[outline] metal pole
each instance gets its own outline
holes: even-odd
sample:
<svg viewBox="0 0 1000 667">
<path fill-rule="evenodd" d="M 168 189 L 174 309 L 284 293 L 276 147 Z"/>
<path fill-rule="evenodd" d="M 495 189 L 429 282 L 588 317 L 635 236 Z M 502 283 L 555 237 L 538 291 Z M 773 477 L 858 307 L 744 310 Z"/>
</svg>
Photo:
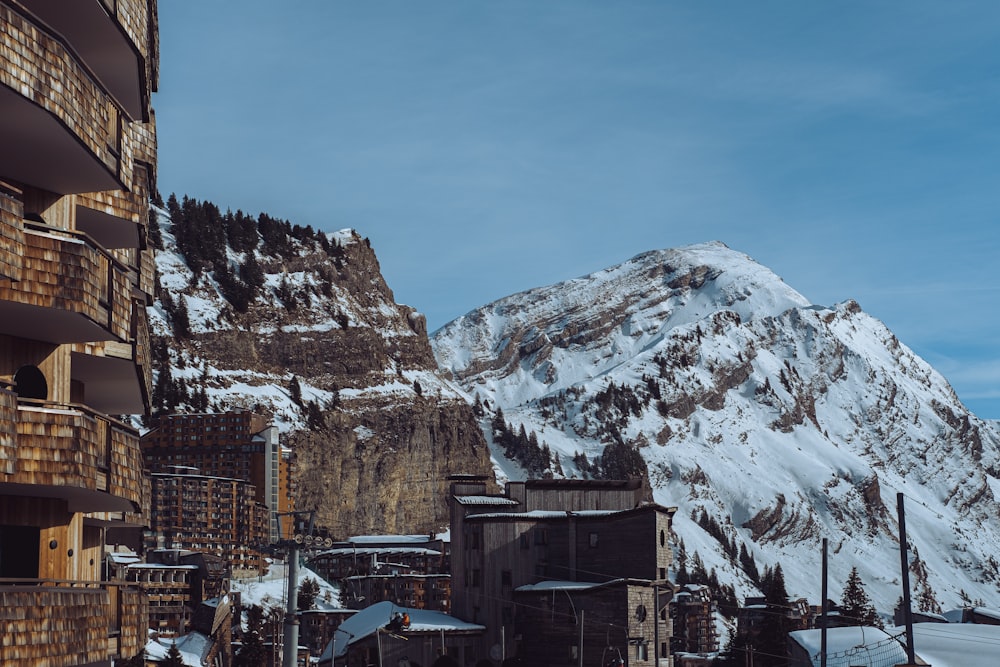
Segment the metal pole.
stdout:
<svg viewBox="0 0 1000 667">
<path fill-rule="evenodd" d="M 299 549 L 297 544 L 293 543 L 289 547 L 288 555 L 289 559 L 287 570 L 287 601 L 284 628 L 285 628 L 284 637 L 282 667 L 296 667 L 297 661 L 298 637 L 299 623 L 297 617 L 297 586 Z"/>
<path fill-rule="evenodd" d="M 654 665 L 658 667 L 659 663 L 659 622 L 660 618 L 659 605 L 659 586 L 656 584 L 653 585 L 654 601 L 653 607 L 654 609 L 654 626 L 653 630 L 654 634 Z"/>
<path fill-rule="evenodd" d="M 897 506 L 900 535 L 899 539 L 902 582 L 903 588 L 903 610 L 904 614 L 907 640 L 906 644 L 907 660 L 910 665 L 915 664 L 915 652 L 911 609 L 908 558 L 908 550 L 905 525 L 904 497 L 902 492 L 897 492 Z"/>
<path fill-rule="evenodd" d="M 578 667 L 583 667 L 583 640 L 584 636 L 583 632 L 584 620 L 584 610 L 580 609 L 580 629 L 579 636 L 578 659 Z"/>
<path fill-rule="evenodd" d="M 828 596 L 828 541 L 826 537 L 822 541 L 822 558 L 821 613 L 822 622 L 821 635 L 821 659 L 820 663 L 821 667 L 827 667 L 827 632 L 828 620 L 827 616 L 828 606 L 827 602 Z"/>
</svg>

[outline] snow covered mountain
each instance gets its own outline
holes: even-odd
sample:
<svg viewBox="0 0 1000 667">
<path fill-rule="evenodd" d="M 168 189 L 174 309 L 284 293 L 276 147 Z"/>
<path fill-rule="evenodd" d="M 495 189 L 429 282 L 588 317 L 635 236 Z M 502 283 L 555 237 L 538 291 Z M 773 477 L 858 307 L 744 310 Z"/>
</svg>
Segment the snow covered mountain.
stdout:
<svg viewBox="0 0 1000 667">
<path fill-rule="evenodd" d="M 830 307 L 814 305 L 754 260 L 718 242 L 642 254 L 618 266 L 558 284 L 515 294 L 468 313 L 432 334 L 437 363 L 476 399 L 499 477 L 522 478 L 530 473 L 574 477 L 612 473 L 640 456 L 657 502 L 679 508 L 674 526 L 689 569 L 697 560 L 743 596 L 756 590 L 742 549 L 759 569 L 780 562 L 790 594 L 820 601 L 821 539 L 830 539 L 830 597 L 838 599 L 851 568 L 856 565 L 879 611 L 889 612 L 901 594 L 896 515 L 897 491 L 905 495 L 914 597 L 926 608 L 955 606 L 970 599 L 1000 606 L 997 553 L 1000 548 L 1000 428 L 969 413 L 944 378 L 851 300 Z"/>
<path fill-rule="evenodd" d="M 375 532 L 414 532 L 447 526 L 446 477 L 453 473 L 491 473 L 488 449 L 465 395 L 437 372 L 423 316 L 408 306 L 396 304 L 369 243 L 351 229 L 324 234 L 269 217 L 220 212 L 212 203 L 172 199 L 159 214 L 156 234 L 161 240 L 156 256 L 159 286 L 156 302 L 148 309 L 154 342 L 154 410 L 162 412 L 197 412 L 249 409 L 266 416 L 279 426 L 281 442 L 292 449 L 294 490 L 298 509 L 317 509 L 317 522 L 339 535 Z"/>
</svg>

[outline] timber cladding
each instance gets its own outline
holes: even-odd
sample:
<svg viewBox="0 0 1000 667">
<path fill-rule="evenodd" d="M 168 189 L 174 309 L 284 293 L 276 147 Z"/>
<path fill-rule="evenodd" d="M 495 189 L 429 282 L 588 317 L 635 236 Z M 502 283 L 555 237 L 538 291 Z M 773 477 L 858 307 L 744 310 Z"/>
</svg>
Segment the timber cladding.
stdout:
<svg viewBox="0 0 1000 667">
<path fill-rule="evenodd" d="M 22 406 L 17 409 L 17 459 L 14 473 L 1 481 L 5 482 L 81 488 L 94 491 L 106 491 L 117 498 L 126 499 L 137 507 L 143 502 L 142 463 L 137 434 L 126 427 L 113 425 L 108 418 L 86 413 L 80 409 Z M 117 502 L 108 509 L 118 509 Z"/>
<path fill-rule="evenodd" d="M 123 183 L 131 182 L 132 160 L 129 141 L 123 141 L 122 120 L 111 99 L 77 62 L 72 53 L 57 39 L 11 6 L 0 3 L 0 83 L 28 98 L 60 120 L 101 163 Z"/>
<path fill-rule="evenodd" d="M 25 232 L 24 259 L 20 282 L 0 285 L 0 299 L 34 306 L 60 309 L 81 314 L 104 328 L 117 340 L 128 340 L 131 329 L 132 310 L 131 291 L 133 280 L 127 268 L 94 244 L 69 234 L 65 235 L 35 229 Z"/>
<path fill-rule="evenodd" d="M 17 451 L 16 427 L 17 411 L 17 396 L 11 388 L 0 381 L 0 475 L 12 475 L 16 469 Z"/>
<path fill-rule="evenodd" d="M 14 280 L 20 280 L 22 263 L 21 257 L 24 251 L 24 236 L 22 223 L 23 213 L 23 206 L 20 199 L 20 193 L 6 187 L 0 182 L 0 278 L 6 278 Z"/>
<path fill-rule="evenodd" d="M 137 630 L 143 629 L 147 603 L 144 594 L 133 588 L 121 590 L 114 586 L 71 587 L 53 583 L 49 585 L 26 587 L 0 585 L 0 627 L 5 628 L 4 642 L 0 646 L 0 663 L 6 667 L 59 667 L 107 661 L 110 630 L 115 629 L 122 655 L 136 655 L 146 640 Z M 122 635 L 117 635 L 117 629 L 130 625 Z"/>
</svg>

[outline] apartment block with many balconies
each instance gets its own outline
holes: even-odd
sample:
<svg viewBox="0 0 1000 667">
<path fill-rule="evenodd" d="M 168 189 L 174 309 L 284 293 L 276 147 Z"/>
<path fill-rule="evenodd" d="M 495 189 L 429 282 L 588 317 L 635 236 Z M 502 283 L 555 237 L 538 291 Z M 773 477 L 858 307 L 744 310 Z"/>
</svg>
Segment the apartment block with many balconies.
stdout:
<svg viewBox="0 0 1000 667">
<path fill-rule="evenodd" d="M 270 512 L 268 541 L 273 542 L 282 536 L 280 515 L 293 509 L 290 463 L 287 452 L 283 452 L 279 444 L 277 427 L 268 424 L 266 418 L 248 411 L 233 411 L 224 413 L 176 414 L 154 418 L 149 431 L 143 435 L 141 444 L 147 467 L 154 473 L 174 473 L 182 466 L 197 474 L 243 480 L 254 485 L 256 497 Z"/>
<path fill-rule="evenodd" d="M 106 544 L 137 543 L 148 516 L 149 478 L 145 476 L 137 431 L 111 415 L 147 413 L 151 381 L 146 307 L 153 291 L 153 253 L 146 243 L 150 193 L 155 191 L 156 142 L 150 99 L 158 78 L 157 14 L 155 0 L 0 0 L 0 665 L 110 665 L 113 659 L 135 657 L 145 646 L 147 605 L 141 590 L 124 582 L 103 580 Z"/>
<path fill-rule="evenodd" d="M 221 557 L 235 577 L 256 576 L 266 570 L 263 548 L 269 541 L 269 513 L 266 506 L 257 500 L 255 486 L 243 480 L 194 474 L 180 471 L 173 473 L 152 473 L 152 519 L 145 540 L 146 548 L 185 549 Z"/>
</svg>

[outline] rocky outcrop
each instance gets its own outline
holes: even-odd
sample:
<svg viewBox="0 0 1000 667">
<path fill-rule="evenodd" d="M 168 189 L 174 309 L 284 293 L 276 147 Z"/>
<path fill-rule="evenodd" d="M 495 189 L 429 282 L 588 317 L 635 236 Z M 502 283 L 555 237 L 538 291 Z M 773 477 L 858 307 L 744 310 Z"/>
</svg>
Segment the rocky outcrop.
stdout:
<svg viewBox="0 0 1000 667">
<path fill-rule="evenodd" d="M 324 430 L 298 431 L 291 436 L 290 443 L 295 451 L 298 489 L 297 497 L 300 507 L 316 509 L 319 524 L 356 533 L 385 532 L 423 532 L 437 530 L 448 524 L 448 508 L 442 501 L 447 495 L 447 476 L 458 471 L 491 476 L 488 450 L 477 422 L 465 402 L 444 402 L 419 397 L 407 404 L 350 415 L 338 412 L 328 413 Z"/>
<path fill-rule="evenodd" d="M 428 339 L 425 318 L 411 307 L 396 304 L 369 242 L 349 229 L 330 236 L 329 242 L 319 243 L 302 234 L 286 241 L 294 250 L 270 253 L 261 244 L 255 258 L 266 278 L 262 290 L 242 313 L 223 299 L 212 274 L 192 274 L 173 246 L 169 223 L 164 222 L 166 247 L 160 257 L 161 279 L 173 287 L 168 300 L 185 304 L 191 318 L 190 335 L 175 335 L 176 315 L 153 317 L 159 339 L 169 344 L 172 375 L 185 381 L 189 395 L 178 402 L 177 411 L 196 409 L 195 398 L 203 391 L 210 410 L 246 407 L 265 414 L 282 428 L 281 441 L 292 449 L 294 494 L 298 509 L 316 509 L 318 521 L 336 535 L 364 532 L 424 532 L 447 526 L 446 477 L 455 473 L 493 475 L 488 448 L 466 397 L 440 375 Z"/>
</svg>

